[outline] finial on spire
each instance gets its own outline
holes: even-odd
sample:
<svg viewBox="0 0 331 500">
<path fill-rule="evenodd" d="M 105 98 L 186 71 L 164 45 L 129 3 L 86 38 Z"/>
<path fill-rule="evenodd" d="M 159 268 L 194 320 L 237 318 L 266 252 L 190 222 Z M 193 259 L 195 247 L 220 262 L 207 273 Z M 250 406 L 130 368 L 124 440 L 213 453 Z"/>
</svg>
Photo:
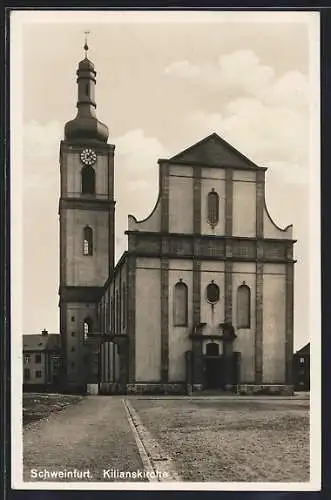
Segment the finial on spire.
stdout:
<svg viewBox="0 0 331 500">
<path fill-rule="evenodd" d="M 85 31 L 84 34 L 85 32 L 85 41 L 84 48 L 85 54 L 85 58 L 87 58 L 87 53 L 89 48 L 87 42 L 87 38 L 90 33 L 89 31 Z"/>
</svg>

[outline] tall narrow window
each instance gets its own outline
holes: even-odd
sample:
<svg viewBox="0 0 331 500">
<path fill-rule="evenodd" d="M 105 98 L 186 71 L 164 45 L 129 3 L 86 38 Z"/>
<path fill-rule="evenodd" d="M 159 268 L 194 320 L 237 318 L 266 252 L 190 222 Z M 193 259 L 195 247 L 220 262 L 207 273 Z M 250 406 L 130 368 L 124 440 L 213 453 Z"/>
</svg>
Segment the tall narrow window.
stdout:
<svg viewBox="0 0 331 500">
<path fill-rule="evenodd" d="M 180 280 L 174 287 L 174 326 L 187 326 L 188 318 L 188 290 L 186 284 Z"/>
<path fill-rule="evenodd" d="M 85 318 L 84 320 L 83 327 L 83 331 L 84 341 L 87 340 L 88 336 L 88 335 L 91 331 L 92 326 L 92 322 L 90 318 Z"/>
<path fill-rule="evenodd" d="M 89 166 L 84 166 L 81 171 L 82 191 L 83 194 L 95 194 L 95 172 L 92 166 L 88 165 Z"/>
<path fill-rule="evenodd" d="M 89 96 L 89 85 L 87 82 L 85 85 L 85 92 L 86 96 Z"/>
<path fill-rule="evenodd" d="M 207 204 L 208 222 L 212 227 L 216 226 L 219 220 L 219 195 L 212 188 L 212 190 L 208 195 L 207 200 Z"/>
<path fill-rule="evenodd" d="M 87 226 L 86 226 L 83 231 L 83 254 L 87 256 L 92 255 L 93 253 L 93 231 L 91 227 Z"/>
<path fill-rule="evenodd" d="M 251 301 L 251 297 L 250 288 L 244 283 L 238 287 L 237 294 L 237 328 L 250 328 L 251 320 L 250 306 Z"/>
</svg>

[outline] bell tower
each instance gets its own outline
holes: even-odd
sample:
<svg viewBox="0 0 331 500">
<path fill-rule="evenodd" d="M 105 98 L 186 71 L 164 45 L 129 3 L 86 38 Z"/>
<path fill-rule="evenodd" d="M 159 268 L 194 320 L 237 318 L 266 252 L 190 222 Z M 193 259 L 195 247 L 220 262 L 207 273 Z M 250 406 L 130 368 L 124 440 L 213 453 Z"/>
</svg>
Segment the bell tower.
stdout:
<svg viewBox="0 0 331 500">
<path fill-rule="evenodd" d="M 59 208 L 60 234 L 60 282 L 59 291 L 60 329 L 64 360 L 66 385 L 71 388 L 84 387 L 91 375 L 88 364 L 89 351 L 84 341 L 88 332 L 98 331 L 98 322 L 97 305 L 103 293 L 103 288 L 114 267 L 114 220 L 115 212 L 114 189 L 114 145 L 108 144 L 108 127 L 97 119 L 95 96 L 96 72 L 93 64 L 88 58 L 88 47 L 85 39 L 85 58 L 79 63 L 77 73 L 77 84 L 78 92 L 76 117 L 65 124 L 64 137 L 60 145 L 60 174 L 61 182 Z"/>
</svg>

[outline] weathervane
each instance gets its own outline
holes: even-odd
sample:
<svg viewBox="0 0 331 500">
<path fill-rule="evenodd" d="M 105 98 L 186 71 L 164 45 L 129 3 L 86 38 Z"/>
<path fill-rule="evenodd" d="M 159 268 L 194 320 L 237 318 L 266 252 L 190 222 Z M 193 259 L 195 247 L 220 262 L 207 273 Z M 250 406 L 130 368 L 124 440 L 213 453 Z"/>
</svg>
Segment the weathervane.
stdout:
<svg viewBox="0 0 331 500">
<path fill-rule="evenodd" d="M 85 41 L 84 48 L 85 54 L 85 58 L 87 58 L 87 53 L 89 48 L 87 42 L 87 38 L 90 33 L 90 31 L 86 31 L 84 32 L 85 34 Z"/>
</svg>

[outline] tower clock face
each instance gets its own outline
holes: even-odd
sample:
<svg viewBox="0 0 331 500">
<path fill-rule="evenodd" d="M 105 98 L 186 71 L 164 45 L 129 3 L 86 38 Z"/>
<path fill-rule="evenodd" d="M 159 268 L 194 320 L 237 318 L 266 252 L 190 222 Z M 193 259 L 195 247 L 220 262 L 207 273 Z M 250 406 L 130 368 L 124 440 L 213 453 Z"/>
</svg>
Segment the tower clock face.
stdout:
<svg viewBox="0 0 331 500">
<path fill-rule="evenodd" d="M 83 164 L 88 165 L 93 165 L 96 161 L 97 157 L 96 152 L 92 149 L 87 148 L 81 151 L 80 158 Z"/>
</svg>

